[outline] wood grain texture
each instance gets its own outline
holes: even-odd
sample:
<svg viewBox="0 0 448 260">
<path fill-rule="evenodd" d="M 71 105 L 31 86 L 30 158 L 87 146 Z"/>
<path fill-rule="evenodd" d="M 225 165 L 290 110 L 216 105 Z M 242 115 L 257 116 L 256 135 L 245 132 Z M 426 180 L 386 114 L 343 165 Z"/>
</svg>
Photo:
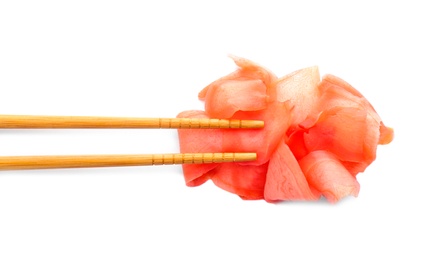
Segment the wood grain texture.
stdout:
<svg viewBox="0 0 448 260">
<path fill-rule="evenodd" d="M 55 156 L 4 156 L 0 157 L 0 170 L 20 170 L 43 169 L 68 168 L 80 168 L 103 167 L 136 166 L 165 165 L 168 164 L 194 164 L 211 163 L 240 162 L 253 161 L 257 159 L 256 153 L 181 153 L 177 154 L 163 154 L 111 155 L 83 155 L 63 156 L 59 155 Z"/>
<path fill-rule="evenodd" d="M 7 129 L 43 129 L 50 128 L 54 129 L 85 128 L 160 128 L 183 129 L 187 129 L 228 128 L 232 129 L 263 128 L 265 122 L 257 120 L 237 120 L 193 118 L 138 118 L 116 117 L 98 117 L 76 116 L 43 116 L 21 115 L 0 115 L 0 128 Z"/>
</svg>

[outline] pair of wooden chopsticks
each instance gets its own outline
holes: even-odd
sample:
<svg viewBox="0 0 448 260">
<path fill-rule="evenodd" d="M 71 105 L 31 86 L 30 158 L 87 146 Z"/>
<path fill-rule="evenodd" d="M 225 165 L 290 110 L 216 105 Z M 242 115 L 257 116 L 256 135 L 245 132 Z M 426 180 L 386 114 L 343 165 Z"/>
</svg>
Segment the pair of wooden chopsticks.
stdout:
<svg viewBox="0 0 448 260">
<path fill-rule="evenodd" d="M 179 129 L 255 129 L 264 127 L 264 122 L 256 120 L 199 119 L 197 118 L 148 118 L 102 117 L 62 116 L 31 116 L 9 115 L 0 115 L 0 129 L 75 129 L 85 128 L 92 129 L 96 128 L 129 129 L 133 128 L 137 129 L 150 128 Z M 91 155 L 69 156 L 0 156 L 0 170 L 46 169 L 59 168 L 107 167 L 126 166 L 138 166 L 172 164 L 211 163 L 236 162 L 253 161 L 257 159 L 256 153 L 181 153 L 177 154 L 151 154 L 121 155 Z"/>
</svg>

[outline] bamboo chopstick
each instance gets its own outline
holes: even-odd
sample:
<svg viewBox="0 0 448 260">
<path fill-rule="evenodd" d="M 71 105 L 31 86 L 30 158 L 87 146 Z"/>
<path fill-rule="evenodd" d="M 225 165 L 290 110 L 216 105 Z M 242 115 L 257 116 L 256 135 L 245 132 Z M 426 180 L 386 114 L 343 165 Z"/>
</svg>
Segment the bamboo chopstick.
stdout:
<svg viewBox="0 0 448 260">
<path fill-rule="evenodd" d="M 40 116 L 18 115 L 0 115 L 0 129 L 10 128 L 18 129 L 22 128 L 31 129 L 58 128 L 56 129 L 71 128 L 175 128 L 184 129 L 228 128 L 232 129 L 251 128 L 264 128 L 264 122 L 257 120 L 239 120 L 192 118 L 138 118 L 116 117 L 101 117 L 79 116 Z"/>
<path fill-rule="evenodd" d="M 256 153 L 182 153 L 180 154 L 145 154 L 123 155 L 74 155 L 62 156 L 58 155 L 54 156 L 4 156 L 0 157 L 0 170 L 50 169 L 59 168 L 78 168 L 101 167 L 134 166 L 139 166 L 173 164 L 188 164 L 211 163 L 238 162 L 253 161 L 257 159 Z M 187 129 L 226 128 L 235 129 L 260 128 L 264 127 L 264 122 L 256 120 L 239 120 L 217 119 L 191 118 L 138 118 L 116 117 L 60 116 L 39 116 L 17 115 L 0 115 L 0 129 L 40 129 L 51 128 L 55 129 L 74 128 L 172 128 Z"/>
<path fill-rule="evenodd" d="M 145 166 L 154 165 L 177 164 L 192 164 L 211 163 L 238 162 L 253 161 L 257 159 L 256 153 L 183 153 L 179 154 L 164 154 L 108 155 L 50 156 L 0 156 L 0 170 L 20 170 L 43 169 L 68 168 L 112 167 L 127 166 Z"/>
</svg>

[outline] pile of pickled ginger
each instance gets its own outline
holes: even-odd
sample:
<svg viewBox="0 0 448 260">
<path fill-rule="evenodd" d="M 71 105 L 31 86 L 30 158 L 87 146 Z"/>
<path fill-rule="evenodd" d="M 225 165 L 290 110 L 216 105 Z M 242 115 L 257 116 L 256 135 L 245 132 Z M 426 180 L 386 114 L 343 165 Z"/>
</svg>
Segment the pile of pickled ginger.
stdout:
<svg viewBox="0 0 448 260">
<path fill-rule="evenodd" d="M 182 166 L 185 180 L 187 186 L 198 186 L 210 180 L 217 186 L 244 199 L 251 200 L 263 199 L 269 202 L 297 200 L 318 200 L 323 196 L 329 201 L 334 203 L 347 196 L 357 196 L 361 187 L 356 178 L 357 174 L 364 171 L 376 158 L 377 144 L 389 144 L 393 138 L 393 130 L 385 125 L 372 106 L 363 95 L 345 81 L 333 75 L 326 75 L 321 78 L 317 67 L 304 68 L 278 79 L 273 73 L 249 60 L 237 57 L 232 57 L 238 67 L 236 71 L 213 82 L 200 91 L 198 98 L 204 102 L 204 110 L 182 111 L 177 117 L 195 118 L 248 119 L 265 121 L 264 129 L 203 129 L 197 130 L 179 129 L 180 152 L 257 152 L 257 160 L 252 162 L 211 164 L 186 164 Z"/>
</svg>

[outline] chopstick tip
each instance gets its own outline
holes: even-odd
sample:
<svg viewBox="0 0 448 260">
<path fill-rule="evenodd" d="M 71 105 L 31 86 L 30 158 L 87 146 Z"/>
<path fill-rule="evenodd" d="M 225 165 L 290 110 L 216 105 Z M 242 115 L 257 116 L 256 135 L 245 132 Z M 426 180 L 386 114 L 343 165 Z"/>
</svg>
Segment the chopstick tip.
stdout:
<svg viewBox="0 0 448 260">
<path fill-rule="evenodd" d="M 252 128 L 256 129 L 263 128 L 265 124 L 264 125 L 264 121 L 260 120 L 241 120 L 241 128 Z"/>
<path fill-rule="evenodd" d="M 237 162 L 241 162 L 256 161 L 257 159 L 257 154 L 255 153 L 236 153 L 232 156 L 234 156 L 234 161 Z"/>
</svg>

